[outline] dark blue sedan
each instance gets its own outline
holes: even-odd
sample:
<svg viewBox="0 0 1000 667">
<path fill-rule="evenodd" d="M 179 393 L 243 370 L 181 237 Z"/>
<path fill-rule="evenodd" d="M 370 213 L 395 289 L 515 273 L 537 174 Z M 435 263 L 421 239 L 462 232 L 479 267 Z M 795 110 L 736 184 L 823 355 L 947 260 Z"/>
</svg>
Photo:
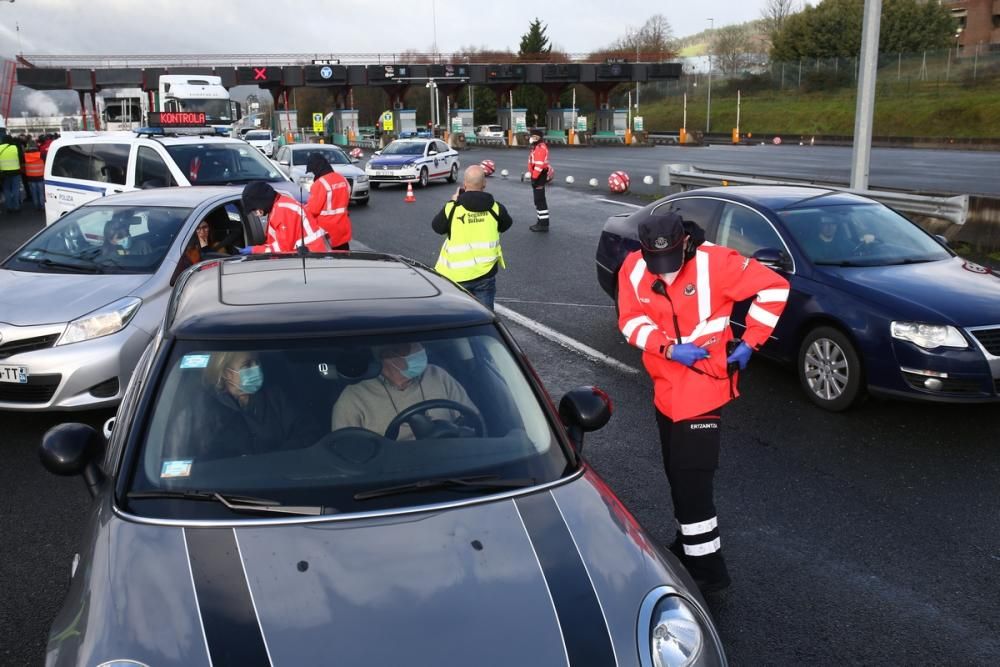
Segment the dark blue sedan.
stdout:
<svg viewBox="0 0 1000 667">
<path fill-rule="evenodd" d="M 762 354 L 796 366 L 803 389 L 815 404 L 832 411 L 847 410 L 867 393 L 924 400 L 970 403 L 1000 401 L 1000 277 L 994 272 L 957 256 L 945 243 L 891 209 L 868 198 L 832 190 L 803 187 L 728 187 L 700 189 L 676 194 L 649 204 L 647 209 L 667 208 L 704 228 L 707 242 L 725 245 L 774 268 L 790 281 L 791 292 L 786 309 Z M 610 296 L 616 297 L 618 270 L 627 254 L 638 248 L 634 213 L 610 217 L 603 229 L 596 256 L 599 283 Z M 736 313 L 733 322 L 737 336 L 742 331 L 742 313 Z"/>
</svg>

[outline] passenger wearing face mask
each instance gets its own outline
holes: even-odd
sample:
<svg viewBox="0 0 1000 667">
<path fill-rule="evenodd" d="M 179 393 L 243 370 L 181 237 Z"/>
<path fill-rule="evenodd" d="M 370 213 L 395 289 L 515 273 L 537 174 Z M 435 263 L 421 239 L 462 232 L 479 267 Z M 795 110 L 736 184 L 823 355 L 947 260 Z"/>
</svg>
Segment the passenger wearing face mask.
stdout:
<svg viewBox="0 0 1000 667">
<path fill-rule="evenodd" d="M 417 342 L 381 346 L 374 351 L 381 364 L 380 376 L 347 387 L 335 404 L 332 413 L 332 430 L 350 427 L 361 427 L 382 435 L 395 417 L 404 409 L 420 402 L 435 399 L 448 399 L 475 409 L 464 388 L 442 368 L 428 363 L 425 349 Z M 461 416 L 457 411 L 446 409 L 431 409 L 426 412 L 428 418 L 455 422 Z M 415 439 L 410 426 L 404 423 L 400 429 L 398 440 Z"/>
<path fill-rule="evenodd" d="M 212 353 L 202 379 L 207 394 L 191 400 L 178 417 L 167 438 L 165 458 L 188 458 L 196 460 L 228 458 L 303 447 L 311 443 L 305 424 L 290 406 L 282 389 L 269 383 L 257 353 L 253 351 L 227 351 Z"/>
<path fill-rule="evenodd" d="M 789 283 L 775 272 L 729 248 L 705 242 L 702 230 L 671 211 L 660 213 L 644 210 L 637 225 L 640 248 L 627 256 L 618 274 L 619 328 L 629 343 L 643 351 L 642 361 L 653 382 L 655 415 L 659 433 L 664 469 L 669 482 L 677 527 L 676 538 L 669 548 L 682 561 L 705 594 L 728 588 L 730 579 L 721 548 L 720 534 L 714 503 L 713 482 L 719 459 L 722 407 L 737 396 L 737 375 L 747 364 L 753 350 L 765 343 L 776 325 L 789 295 Z M 732 336 L 729 319 L 735 303 L 753 298 L 741 342 Z"/>
</svg>

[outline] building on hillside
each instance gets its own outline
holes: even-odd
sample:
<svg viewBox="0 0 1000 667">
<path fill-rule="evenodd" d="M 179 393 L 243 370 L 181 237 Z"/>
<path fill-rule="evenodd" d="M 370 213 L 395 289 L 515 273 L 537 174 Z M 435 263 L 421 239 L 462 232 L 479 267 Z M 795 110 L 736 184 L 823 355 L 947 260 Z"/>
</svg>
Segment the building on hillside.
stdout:
<svg viewBox="0 0 1000 667">
<path fill-rule="evenodd" d="M 973 55 L 978 47 L 980 52 L 991 51 L 1000 52 L 1000 0 L 941 0 L 943 5 L 949 9 L 958 22 L 955 45 L 960 51 L 961 55 Z"/>
</svg>

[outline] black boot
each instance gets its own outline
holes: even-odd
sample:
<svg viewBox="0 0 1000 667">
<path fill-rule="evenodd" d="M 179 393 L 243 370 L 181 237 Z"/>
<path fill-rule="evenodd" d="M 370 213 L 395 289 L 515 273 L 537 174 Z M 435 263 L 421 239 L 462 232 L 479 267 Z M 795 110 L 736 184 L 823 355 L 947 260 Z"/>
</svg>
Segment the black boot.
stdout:
<svg viewBox="0 0 1000 667">
<path fill-rule="evenodd" d="M 731 583 L 726 564 L 721 552 L 717 552 L 704 556 L 685 556 L 682 561 L 703 594 L 709 594 L 721 592 L 729 587 Z"/>
<path fill-rule="evenodd" d="M 529 227 L 530 231 L 535 232 L 549 232 L 549 226 L 547 222 L 543 223 L 538 221 L 537 223 Z"/>
</svg>

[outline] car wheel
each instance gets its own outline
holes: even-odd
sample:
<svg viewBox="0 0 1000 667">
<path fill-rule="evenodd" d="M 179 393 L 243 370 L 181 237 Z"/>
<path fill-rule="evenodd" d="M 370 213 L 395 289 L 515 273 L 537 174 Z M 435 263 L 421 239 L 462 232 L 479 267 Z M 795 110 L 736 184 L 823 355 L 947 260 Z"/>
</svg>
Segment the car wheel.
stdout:
<svg viewBox="0 0 1000 667">
<path fill-rule="evenodd" d="M 801 384 L 806 393 L 815 404 L 829 411 L 838 412 L 846 410 L 856 403 L 863 395 L 863 371 L 860 359 L 852 343 L 846 335 L 834 327 L 822 326 L 811 330 L 801 343 L 798 358 L 798 371 Z"/>
<path fill-rule="evenodd" d="M 457 179 L 458 170 L 458 166 L 454 163 L 451 168 L 450 173 L 447 179 L 449 183 L 455 183 Z"/>
<path fill-rule="evenodd" d="M 376 190 L 380 188 L 381 183 L 377 182 L 370 182 L 370 187 L 372 190 Z"/>
<path fill-rule="evenodd" d="M 428 172 L 426 168 L 422 168 L 420 172 L 419 179 L 419 187 L 424 188 L 428 186 L 429 180 Z"/>
</svg>

